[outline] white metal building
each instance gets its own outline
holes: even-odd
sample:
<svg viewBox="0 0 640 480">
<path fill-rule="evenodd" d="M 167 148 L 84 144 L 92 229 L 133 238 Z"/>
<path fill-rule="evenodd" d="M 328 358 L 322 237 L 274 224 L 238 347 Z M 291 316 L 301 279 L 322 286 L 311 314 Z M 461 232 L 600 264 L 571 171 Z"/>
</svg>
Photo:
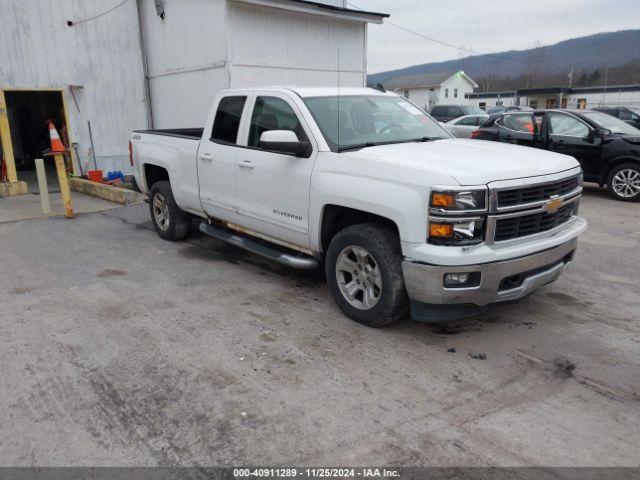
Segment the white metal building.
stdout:
<svg viewBox="0 0 640 480">
<path fill-rule="evenodd" d="M 436 104 L 462 105 L 467 103 L 466 95 L 473 92 L 478 86 L 471 78 L 462 71 L 453 73 L 448 72 L 401 76 L 394 77 L 383 83 L 385 88 L 401 94 L 428 112 Z"/>
<path fill-rule="evenodd" d="M 467 94 L 468 103 L 483 108 L 488 108 L 498 105 L 508 106 L 513 105 L 525 105 L 535 108 L 570 108 L 585 109 L 606 106 L 640 106 L 640 85 L 612 85 L 608 86 L 576 87 L 546 87 L 499 92 L 479 92 Z"/>
<path fill-rule="evenodd" d="M 91 122 L 97 166 L 104 171 L 116 170 L 129 171 L 127 140 L 132 129 L 199 126 L 203 124 L 212 99 L 219 89 L 274 84 L 363 86 L 366 82 L 367 23 L 381 23 L 387 15 L 348 9 L 346 0 L 85 0 L 3 0 L 0 25 L 0 140 L 9 182 L 15 182 L 45 147 L 45 119 L 52 118 L 68 145 L 76 174 L 94 166 L 87 122 Z M 19 172 L 11 171 L 14 158 Z"/>
</svg>

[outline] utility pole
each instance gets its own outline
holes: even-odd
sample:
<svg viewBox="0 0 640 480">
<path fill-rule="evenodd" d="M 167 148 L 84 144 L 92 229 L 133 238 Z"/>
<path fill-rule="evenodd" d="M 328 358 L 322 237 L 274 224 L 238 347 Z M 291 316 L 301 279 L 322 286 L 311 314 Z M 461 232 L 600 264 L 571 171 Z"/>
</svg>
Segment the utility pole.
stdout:
<svg viewBox="0 0 640 480">
<path fill-rule="evenodd" d="M 600 106 L 605 106 L 606 93 L 608 78 L 608 63 L 605 68 L 605 79 L 603 93 L 602 101 L 602 105 Z"/>
<path fill-rule="evenodd" d="M 569 75 L 568 73 L 569 81 L 569 88 L 573 87 L 572 86 L 573 77 L 574 73 L 574 67 L 572 66 Z"/>
</svg>

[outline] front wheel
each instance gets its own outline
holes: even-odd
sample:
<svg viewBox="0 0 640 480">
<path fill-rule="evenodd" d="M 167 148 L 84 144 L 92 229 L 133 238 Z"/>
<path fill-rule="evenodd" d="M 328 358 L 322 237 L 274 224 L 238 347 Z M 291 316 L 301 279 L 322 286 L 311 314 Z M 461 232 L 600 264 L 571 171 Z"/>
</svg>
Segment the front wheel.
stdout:
<svg viewBox="0 0 640 480">
<path fill-rule="evenodd" d="M 610 195 L 617 200 L 628 201 L 636 201 L 640 199 L 640 163 L 627 163 L 619 165 L 612 169 L 607 178 L 607 187 Z"/>
<path fill-rule="evenodd" d="M 372 223 L 351 226 L 337 233 L 331 241 L 327 252 L 325 264 L 326 276 L 331 293 L 337 305 L 348 317 L 367 326 L 380 327 L 405 317 L 410 309 L 402 271 L 402 255 L 398 235 L 388 227 Z"/>
<path fill-rule="evenodd" d="M 166 240 L 173 241 L 181 240 L 189 236 L 192 216 L 179 208 L 175 201 L 169 181 L 160 181 L 154 183 L 149 193 L 149 202 L 152 221 L 156 231 L 160 237 Z"/>
</svg>

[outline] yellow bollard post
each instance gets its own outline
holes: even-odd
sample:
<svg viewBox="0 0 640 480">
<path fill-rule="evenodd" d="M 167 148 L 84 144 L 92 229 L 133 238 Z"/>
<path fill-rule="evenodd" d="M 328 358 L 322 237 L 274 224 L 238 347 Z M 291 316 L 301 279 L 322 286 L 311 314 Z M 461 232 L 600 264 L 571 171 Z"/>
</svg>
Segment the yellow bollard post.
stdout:
<svg viewBox="0 0 640 480">
<path fill-rule="evenodd" d="M 74 216 L 72 205 L 71 195 L 65 165 L 63 154 L 57 152 L 54 156 L 55 162 L 63 203 L 65 210 L 65 216 L 68 218 L 73 218 Z"/>
<path fill-rule="evenodd" d="M 48 188 L 46 178 L 44 163 L 43 159 L 39 158 L 40 159 L 35 159 L 35 164 L 39 189 L 39 193 L 43 212 L 45 215 L 49 215 L 52 213 L 50 204 Z"/>
</svg>

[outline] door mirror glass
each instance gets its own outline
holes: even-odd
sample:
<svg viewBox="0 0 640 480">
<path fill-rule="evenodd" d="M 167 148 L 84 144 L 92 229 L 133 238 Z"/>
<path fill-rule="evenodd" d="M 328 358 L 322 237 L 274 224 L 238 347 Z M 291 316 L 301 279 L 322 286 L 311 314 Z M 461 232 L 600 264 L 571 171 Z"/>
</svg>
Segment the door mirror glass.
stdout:
<svg viewBox="0 0 640 480">
<path fill-rule="evenodd" d="M 281 153 L 299 156 L 303 155 L 308 151 L 309 143 L 300 141 L 295 132 L 288 130 L 270 130 L 262 133 L 260 137 L 260 147 L 264 149 Z"/>
</svg>

